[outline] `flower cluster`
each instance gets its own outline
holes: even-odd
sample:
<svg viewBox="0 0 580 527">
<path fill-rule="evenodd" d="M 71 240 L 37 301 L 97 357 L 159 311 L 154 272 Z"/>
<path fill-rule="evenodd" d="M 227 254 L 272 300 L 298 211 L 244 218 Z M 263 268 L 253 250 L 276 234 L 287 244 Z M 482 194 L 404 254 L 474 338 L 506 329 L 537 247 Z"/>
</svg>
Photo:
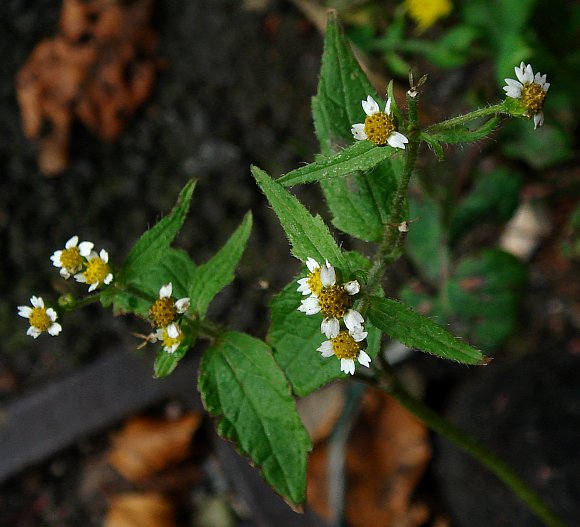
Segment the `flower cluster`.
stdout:
<svg viewBox="0 0 580 527">
<path fill-rule="evenodd" d="M 179 323 L 179 316 L 187 312 L 190 306 L 190 298 L 175 299 L 172 295 L 172 282 L 164 285 L 160 288 L 158 299 L 153 304 L 149 310 L 149 317 L 152 324 L 156 329 L 151 340 L 154 342 L 158 340 L 162 342 L 164 350 L 169 353 L 174 353 L 182 342 L 184 335 Z"/>
<path fill-rule="evenodd" d="M 344 283 L 337 283 L 337 274 L 333 266 L 327 260 L 322 266 L 314 258 L 308 258 L 306 262 L 309 274 L 298 281 L 299 286 L 297 290 L 304 296 L 309 295 L 308 298 L 302 300 L 298 310 L 308 315 L 323 314 L 320 330 L 328 339 L 318 349 L 324 358 L 334 355 L 341 360 L 341 371 L 352 374 L 355 370 L 355 360 L 368 368 L 371 360 L 367 353 L 362 349 L 362 343 L 366 338 L 368 333 L 364 331 L 364 318 L 357 310 L 353 309 L 355 297 L 360 291 L 360 284 L 356 280 Z"/>
<path fill-rule="evenodd" d="M 533 119 L 535 128 L 542 125 L 544 121 L 544 115 L 542 110 L 544 102 L 550 83 L 546 82 L 547 74 L 542 75 L 538 72 L 534 75 L 532 65 L 521 62 L 520 66 L 515 68 L 515 73 L 518 80 L 506 78 L 505 81 L 507 85 L 503 87 L 508 97 L 515 100 L 521 108 L 522 113 L 520 115 Z"/>
<path fill-rule="evenodd" d="M 394 148 L 405 149 L 405 145 L 408 141 L 407 137 L 397 131 L 394 119 L 391 113 L 391 108 L 392 102 L 390 97 L 387 101 L 384 112 L 380 111 L 378 103 L 369 95 L 366 100 L 362 100 L 362 107 L 367 116 L 364 123 L 359 123 L 353 124 L 351 131 L 355 139 L 360 140 L 368 140 L 378 146 L 382 146 L 389 145 Z"/>
<path fill-rule="evenodd" d="M 88 284 L 90 293 L 104 284 L 109 285 L 114 278 L 108 263 L 108 253 L 103 249 L 98 253 L 93 250 L 94 243 L 87 241 L 79 242 L 79 238 L 75 235 L 66 242 L 64 249 L 55 251 L 50 258 L 54 266 L 59 268 L 59 273 L 64 279 L 68 279 L 72 276 L 79 282 Z M 58 315 L 52 307 L 46 308 L 42 297 L 32 296 L 30 300 L 32 306 L 18 306 L 18 315 L 28 319 L 30 326 L 26 333 L 36 339 L 43 331 L 55 337 L 62 331 L 62 326 L 56 322 Z"/>
<path fill-rule="evenodd" d="M 113 281 L 113 276 L 108 263 L 108 255 L 107 251 L 103 249 L 98 253 L 93 250 L 94 243 L 86 241 L 78 243 L 79 239 L 78 236 L 73 236 L 65 243 L 65 249 L 55 251 L 51 257 L 54 266 L 60 268 L 60 274 L 63 278 L 67 279 L 74 275 L 75 280 L 81 283 L 85 283 L 89 285 L 89 292 L 93 291 L 103 284 L 109 285 Z"/>
</svg>

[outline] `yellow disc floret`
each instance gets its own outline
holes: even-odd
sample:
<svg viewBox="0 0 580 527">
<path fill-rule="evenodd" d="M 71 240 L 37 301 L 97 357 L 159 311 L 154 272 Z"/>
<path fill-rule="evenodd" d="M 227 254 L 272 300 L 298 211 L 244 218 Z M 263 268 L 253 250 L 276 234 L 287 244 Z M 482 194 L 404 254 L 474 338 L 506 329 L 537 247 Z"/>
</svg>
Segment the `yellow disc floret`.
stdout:
<svg viewBox="0 0 580 527">
<path fill-rule="evenodd" d="M 105 279 L 108 275 L 110 271 L 108 263 L 98 257 L 88 260 L 84 274 L 87 284 L 94 284 L 103 283 Z"/>
<path fill-rule="evenodd" d="M 314 295 L 319 295 L 323 288 L 323 286 L 320 277 L 320 273 L 321 269 L 317 267 L 313 272 L 309 273 L 307 283 L 310 290 Z"/>
<path fill-rule="evenodd" d="M 42 332 L 46 331 L 49 329 L 53 322 L 47 314 L 45 309 L 40 307 L 34 307 L 31 311 L 29 317 L 29 321 L 30 325 Z"/>
<path fill-rule="evenodd" d="M 417 23 L 419 32 L 424 31 L 433 25 L 439 19 L 448 15 L 452 8 L 451 0 L 406 0 L 405 4 L 406 4 L 410 17 Z"/>
<path fill-rule="evenodd" d="M 361 347 L 359 343 L 355 341 L 348 331 L 342 330 L 336 337 L 331 339 L 333 352 L 338 359 L 355 359 L 358 357 Z"/>
<path fill-rule="evenodd" d="M 74 273 L 80 270 L 82 267 L 83 260 L 80 254 L 80 250 L 76 245 L 67 249 L 62 250 L 60 257 L 61 266 L 71 273 Z"/>
<path fill-rule="evenodd" d="M 533 83 L 528 83 L 524 85 L 522 92 L 521 99 L 527 110 L 529 110 L 533 114 L 537 112 L 542 109 L 546 95 L 546 91 L 539 84 Z"/>
<path fill-rule="evenodd" d="M 321 312 L 324 316 L 339 319 L 344 317 L 346 313 L 352 306 L 354 302 L 354 298 L 348 294 L 346 290 L 342 286 L 332 285 L 321 290 L 318 297 Z"/>
<path fill-rule="evenodd" d="M 383 146 L 387 144 L 387 141 L 392 132 L 395 131 L 395 126 L 392 117 L 383 112 L 378 112 L 371 115 L 366 116 L 364 126 L 364 131 L 368 139 L 376 145 L 379 146 Z"/>
<path fill-rule="evenodd" d="M 164 297 L 156 300 L 149 310 L 149 316 L 155 326 L 160 328 L 165 327 L 172 323 L 175 320 L 177 312 L 175 304 L 175 300 L 171 297 Z"/>
<path fill-rule="evenodd" d="M 160 336 L 162 341 L 163 347 L 167 352 L 173 353 L 178 347 L 181 343 L 184 337 L 183 333 L 177 325 L 173 324 L 173 325 L 157 330 L 161 332 Z"/>
</svg>

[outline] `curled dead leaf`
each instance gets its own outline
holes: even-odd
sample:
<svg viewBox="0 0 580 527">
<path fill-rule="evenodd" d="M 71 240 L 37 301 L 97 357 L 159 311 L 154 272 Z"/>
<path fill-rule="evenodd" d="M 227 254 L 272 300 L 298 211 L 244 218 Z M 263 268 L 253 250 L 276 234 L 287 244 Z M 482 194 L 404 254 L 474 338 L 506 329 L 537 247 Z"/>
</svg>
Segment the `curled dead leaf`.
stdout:
<svg viewBox="0 0 580 527">
<path fill-rule="evenodd" d="M 176 516 L 173 505 L 168 499 L 161 495 L 156 493 L 127 493 L 114 497 L 111 501 L 110 507 L 104 522 L 104 527 L 177 527 Z"/>
<path fill-rule="evenodd" d="M 201 421 L 201 415 L 196 413 L 186 415 L 179 419 L 171 421 L 160 419 L 136 418 L 127 423 L 114 439 L 113 445 L 107 457 L 110 464 L 129 481 L 137 483 L 142 482 L 159 472 L 186 459 L 190 454 L 190 450 L 192 438 Z"/>
</svg>

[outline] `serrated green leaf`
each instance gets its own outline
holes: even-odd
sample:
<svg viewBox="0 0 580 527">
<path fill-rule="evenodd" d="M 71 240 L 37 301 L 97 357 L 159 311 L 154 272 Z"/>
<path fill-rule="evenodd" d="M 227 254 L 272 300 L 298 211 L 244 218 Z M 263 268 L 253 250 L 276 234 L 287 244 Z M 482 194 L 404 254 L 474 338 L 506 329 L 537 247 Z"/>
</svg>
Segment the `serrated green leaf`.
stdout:
<svg viewBox="0 0 580 527">
<path fill-rule="evenodd" d="M 321 331 L 322 314 L 308 316 L 297 310 L 304 296 L 297 292 L 297 282 L 292 282 L 286 288 L 273 298 L 271 305 L 271 312 L 272 324 L 269 331 L 268 340 L 272 347 L 276 361 L 284 372 L 290 383 L 295 394 L 299 396 L 305 396 L 332 381 L 348 376 L 340 371 L 340 361 L 334 357 L 323 358 L 317 350 L 321 343 L 327 339 Z M 369 324 L 365 324 L 365 328 L 369 333 L 367 340 L 367 352 L 373 359 L 377 355 L 380 343 L 380 332 Z"/>
<path fill-rule="evenodd" d="M 249 211 L 245 216 L 242 223 L 222 248 L 206 263 L 198 267 L 190 284 L 188 294 L 193 309 L 203 318 L 209 305 L 216 295 L 234 279 L 234 274 L 245 249 L 252 227 L 252 216 Z"/>
<path fill-rule="evenodd" d="M 464 259 L 460 263 L 447 284 L 445 292 L 452 312 L 461 322 L 464 329 L 463 334 L 479 344 L 484 350 L 492 350 L 500 344 L 512 333 L 517 321 L 518 307 L 527 273 L 525 265 L 512 255 L 498 249 L 489 249 L 474 257 Z"/>
<path fill-rule="evenodd" d="M 420 135 L 420 139 L 424 141 L 429 145 L 436 157 L 438 161 L 444 160 L 444 152 L 440 142 L 428 134 L 421 132 Z"/>
<path fill-rule="evenodd" d="M 404 304 L 391 299 L 372 297 L 368 316 L 372 324 L 393 338 L 410 347 L 447 359 L 466 364 L 486 364 L 487 360 L 481 352 L 453 335 L 445 329 L 429 319 L 420 315 Z"/>
<path fill-rule="evenodd" d="M 323 155 L 328 156 L 353 142 L 351 130 L 352 125 L 363 121 L 365 116 L 361 103 L 370 94 L 380 106 L 384 105 L 356 60 L 348 43 L 340 30 L 335 14 L 330 13 L 325 36 L 322 65 L 317 94 L 312 101 L 312 107 L 315 130 Z M 368 241 L 381 241 L 388 212 L 388 208 L 397 184 L 400 171 L 401 156 L 395 156 L 389 161 L 384 162 L 366 175 L 360 172 L 355 172 L 343 178 L 326 180 L 320 182 L 336 228 L 355 237 Z"/>
<path fill-rule="evenodd" d="M 421 138 L 430 143 L 435 142 L 452 144 L 477 141 L 486 137 L 495 129 L 499 121 L 497 117 L 492 117 L 475 129 L 471 129 L 465 126 L 458 126 L 447 129 L 438 129 L 436 125 L 427 129 L 421 134 Z"/>
<path fill-rule="evenodd" d="M 290 187 L 295 185 L 343 177 L 357 171 L 369 171 L 394 154 L 397 150 L 389 146 L 377 147 L 369 141 L 359 141 L 329 157 L 321 157 L 314 162 L 294 170 L 280 177 L 276 181 L 285 187 Z"/>
<path fill-rule="evenodd" d="M 333 265 L 346 270 L 348 268 L 339 248 L 324 222 L 320 216 L 313 216 L 299 201 L 296 197 L 291 194 L 265 172 L 257 167 L 252 166 L 251 171 L 262 191 L 266 196 L 278 218 L 291 244 L 293 254 L 302 261 L 306 261 L 309 256 L 320 262 L 328 259 Z"/>
<path fill-rule="evenodd" d="M 206 410 L 219 418 L 217 432 L 223 437 L 234 442 L 240 453 L 249 457 L 261 470 L 265 480 L 292 504 L 299 505 L 305 501 L 307 455 L 311 447 L 310 439 L 300 420 L 286 380 L 273 358 L 270 349 L 265 343 L 245 334 L 228 331 L 204 354 L 200 366 L 199 387 Z"/>
<path fill-rule="evenodd" d="M 154 265 L 163 258 L 164 251 L 169 247 L 181 229 L 187 213 L 196 182 L 191 180 L 184 187 L 180 193 L 177 203 L 169 215 L 163 218 L 153 227 L 144 233 L 132 248 L 124 264 L 121 275 L 123 281 L 129 283 L 133 281 L 148 268 Z"/>
</svg>

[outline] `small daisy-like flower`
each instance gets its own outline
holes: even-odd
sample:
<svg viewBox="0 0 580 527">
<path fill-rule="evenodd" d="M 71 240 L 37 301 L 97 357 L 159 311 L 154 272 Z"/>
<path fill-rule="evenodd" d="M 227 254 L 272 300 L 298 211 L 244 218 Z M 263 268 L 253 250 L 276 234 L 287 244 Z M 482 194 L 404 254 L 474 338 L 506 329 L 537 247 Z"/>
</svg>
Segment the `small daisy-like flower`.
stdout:
<svg viewBox="0 0 580 527">
<path fill-rule="evenodd" d="M 308 315 L 322 313 L 325 317 L 321 324 L 321 331 L 329 338 L 336 337 L 340 330 L 340 319 L 343 319 L 346 326 L 349 330 L 361 329 L 364 320 L 361 314 L 352 308 L 354 301 L 353 295 L 357 294 L 360 290 L 360 285 L 356 280 L 340 285 L 336 284 L 336 272 L 331 263 L 327 262 L 322 267 L 316 268 L 319 273 L 320 288 L 315 287 L 317 292 L 301 302 L 298 310 Z"/>
<path fill-rule="evenodd" d="M 366 100 L 362 100 L 362 106 L 367 116 L 364 123 L 357 123 L 352 126 L 351 131 L 355 139 L 360 140 L 369 140 L 377 146 L 384 146 L 388 144 L 392 147 L 396 148 L 405 149 L 405 145 L 409 140 L 402 134 L 397 131 L 391 112 L 391 98 L 388 98 L 384 112 L 381 112 L 378 103 L 369 95 Z"/>
<path fill-rule="evenodd" d="M 56 322 L 57 315 L 53 308 L 45 308 L 44 302 L 41 297 L 32 296 L 30 300 L 33 307 L 25 306 L 18 306 L 18 315 L 28 319 L 30 324 L 27 334 L 36 339 L 41 333 L 46 332 L 53 336 L 57 336 L 62 330 L 62 326 Z"/>
<path fill-rule="evenodd" d="M 323 267 L 320 266 L 317 261 L 310 257 L 306 260 L 306 266 L 310 272 L 308 276 L 297 281 L 299 285 L 297 291 L 305 295 L 313 295 L 317 296 L 321 291 L 323 287 L 322 282 L 320 277 L 322 269 L 325 269 L 325 274 L 335 271 L 327 260 Z"/>
<path fill-rule="evenodd" d="M 179 326 L 175 323 L 172 323 L 165 327 L 157 329 L 156 336 L 158 340 L 162 342 L 163 349 L 168 353 L 174 353 L 182 342 L 184 335 Z"/>
<path fill-rule="evenodd" d="M 178 300 L 172 297 L 172 284 L 171 282 L 160 287 L 159 298 L 154 302 L 149 311 L 149 316 L 155 326 L 159 328 L 166 327 L 175 321 L 177 315 L 185 313 L 189 309 L 190 303 L 190 298 L 182 298 Z"/>
<path fill-rule="evenodd" d="M 417 24 L 418 32 L 422 32 L 429 28 L 441 18 L 445 17 L 451 12 L 452 6 L 451 2 L 448 0 L 406 0 L 405 4 L 408 10 L 409 15 Z"/>
<path fill-rule="evenodd" d="M 107 285 L 111 283 L 113 279 L 113 275 L 108 264 L 108 254 L 106 250 L 102 249 L 98 255 L 94 250 L 87 256 L 86 267 L 84 271 L 75 275 L 74 277 L 78 282 L 90 284 L 88 292 L 92 292 L 103 283 Z"/>
<path fill-rule="evenodd" d="M 507 85 L 503 87 L 508 97 L 519 100 L 525 111 L 524 115 L 528 117 L 533 117 L 535 128 L 542 125 L 544 121 L 544 115 L 542 110 L 545 98 L 550 85 L 546 80 L 546 74 L 542 75 L 539 72 L 534 75 L 532 65 L 521 62 L 520 66 L 515 68 L 515 73 L 518 80 L 506 78 L 505 81 Z"/>
<path fill-rule="evenodd" d="M 92 242 L 85 241 L 78 244 L 79 237 L 75 235 L 68 240 L 65 245 L 65 249 L 55 251 L 50 258 L 54 266 L 60 268 L 60 275 L 67 280 L 72 275 L 81 271 L 85 260 L 90 254 L 94 245 Z"/>
<path fill-rule="evenodd" d="M 323 357 L 327 358 L 335 355 L 341 362 L 341 371 L 345 373 L 354 374 L 355 370 L 355 360 L 365 367 L 369 367 L 371 360 L 370 356 L 362 349 L 360 343 L 367 337 L 367 332 L 361 330 L 352 332 L 342 330 L 334 337 L 329 340 L 323 342 L 317 350 Z"/>
</svg>

